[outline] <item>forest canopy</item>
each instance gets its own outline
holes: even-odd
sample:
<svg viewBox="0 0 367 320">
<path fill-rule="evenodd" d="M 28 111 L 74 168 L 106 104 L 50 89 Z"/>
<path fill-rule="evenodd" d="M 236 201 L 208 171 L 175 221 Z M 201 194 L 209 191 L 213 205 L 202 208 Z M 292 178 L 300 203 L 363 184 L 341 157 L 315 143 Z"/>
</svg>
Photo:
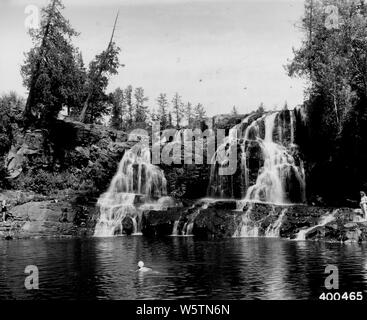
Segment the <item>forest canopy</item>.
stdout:
<svg viewBox="0 0 367 320">
<path fill-rule="evenodd" d="M 294 59 L 286 66 L 290 76 L 304 77 L 308 82 L 307 97 L 305 104 L 307 119 L 307 134 L 301 144 L 306 157 L 315 166 L 309 166 L 309 175 L 308 187 L 317 194 L 330 201 L 338 199 L 342 201 L 358 196 L 359 189 L 366 188 L 367 174 L 367 57 L 367 6 L 364 0 L 356 1 L 321 0 L 306 0 L 305 5 L 305 12 L 301 25 L 304 35 L 304 40 L 301 47 L 294 50 Z"/>
</svg>

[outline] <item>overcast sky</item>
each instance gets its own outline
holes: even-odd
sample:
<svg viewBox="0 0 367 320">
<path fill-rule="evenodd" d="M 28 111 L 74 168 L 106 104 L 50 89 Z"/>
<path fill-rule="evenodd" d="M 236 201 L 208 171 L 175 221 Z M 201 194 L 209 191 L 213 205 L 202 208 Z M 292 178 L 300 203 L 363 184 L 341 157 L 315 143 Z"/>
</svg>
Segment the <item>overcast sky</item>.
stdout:
<svg viewBox="0 0 367 320">
<path fill-rule="evenodd" d="M 303 12 L 303 0 L 194 0 L 63 0 L 66 7 L 64 13 L 76 30 L 82 34 L 73 42 L 81 49 L 86 64 L 107 46 L 116 12 L 121 10 L 115 40 L 122 49 L 120 61 L 126 65 L 110 82 L 110 90 L 119 86 L 124 87 L 130 84 L 143 87 L 153 106 L 159 93 L 164 92 L 171 96 L 178 91 L 185 101 L 200 102 L 205 105 L 210 115 L 227 112 L 235 105 L 240 112 L 245 113 L 254 109 L 263 101 L 268 108 L 283 105 L 286 99 L 292 107 L 302 102 L 304 84 L 299 80 L 289 78 L 283 67 L 292 56 L 292 47 L 299 47 L 303 35 L 295 26 Z M 26 6 L 32 4 L 41 6 L 48 2 L 44 0 L 0 0 L 0 94 L 12 90 L 26 96 L 19 70 L 24 58 L 24 53 L 32 46 L 24 25 Z"/>
</svg>

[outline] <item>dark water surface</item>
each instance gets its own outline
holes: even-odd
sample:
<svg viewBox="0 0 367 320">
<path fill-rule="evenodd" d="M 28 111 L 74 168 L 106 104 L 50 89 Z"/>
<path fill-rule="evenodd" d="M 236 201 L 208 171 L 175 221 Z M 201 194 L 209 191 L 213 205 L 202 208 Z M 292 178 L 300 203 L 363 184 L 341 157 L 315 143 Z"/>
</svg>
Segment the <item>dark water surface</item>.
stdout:
<svg viewBox="0 0 367 320">
<path fill-rule="evenodd" d="M 48 299 L 55 298 L 78 299 L 170 299 L 180 298 L 201 299 L 317 299 L 324 289 L 325 271 L 326 264 L 338 265 L 340 280 L 340 292 L 363 291 L 366 300 L 367 296 L 367 246 L 354 244 L 337 244 L 289 241 L 277 239 L 230 239 L 219 241 L 199 241 L 192 237 L 168 237 L 160 240 L 135 236 L 111 238 L 47 240 L 43 239 L 27 240 L 0 241 L 0 299 Z M 36 291 L 27 291 L 24 286 L 25 275 L 24 270 L 27 265 L 35 265 L 39 268 L 40 289 Z M 143 260 L 147 266 L 152 267 L 157 273 L 140 274 L 134 271 L 139 260 Z"/>
</svg>

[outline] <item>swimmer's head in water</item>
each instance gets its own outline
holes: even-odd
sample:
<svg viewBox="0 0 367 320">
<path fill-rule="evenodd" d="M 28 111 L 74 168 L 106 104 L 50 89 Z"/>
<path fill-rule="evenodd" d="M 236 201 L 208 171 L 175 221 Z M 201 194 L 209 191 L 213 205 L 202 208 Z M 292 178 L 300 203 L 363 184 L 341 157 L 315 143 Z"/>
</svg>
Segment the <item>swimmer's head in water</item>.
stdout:
<svg viewBox="0 0 367 320">
<path fill-rule="evenodd" d="M 141 268 L 145 267 L 144 266 L 144 262 L 143 261 L 139 261 L 138 263 L 138 267 Z"/>
</svg>

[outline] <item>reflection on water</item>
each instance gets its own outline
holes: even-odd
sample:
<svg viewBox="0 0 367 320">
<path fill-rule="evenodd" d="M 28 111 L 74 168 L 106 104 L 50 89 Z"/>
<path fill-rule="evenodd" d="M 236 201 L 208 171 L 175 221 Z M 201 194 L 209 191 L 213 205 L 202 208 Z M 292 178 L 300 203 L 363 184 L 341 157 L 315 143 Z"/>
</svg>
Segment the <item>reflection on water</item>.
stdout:
<svg viewBox="0 0 367 320">
<path fill-rule="evenodd" d="M 261 238 L 257 239 L 245 238 L 230 239 L 219 241 L 200 241 L 190 237 L 169 237 L 162 239 L 150 239 L 142 237 L 119 237 L 113 238 L 58 240 L 17 240 L 0 242 L 0 299 L 46 299 L 56 298 L 79 299 L 172 299 L 180 298 L 201 299 L 317 299 L 323 290 L 325 276 L 324 271 L 327 264 L 333 264 L 339 267 L 340 291 L 367 291 L 367 245 L 300 242 Z M 35 265 L 39 268 L 40 278 L 40 290 L 31 292 L 24 288 L 25 275 L 24 270 L 27 265 Z M 152 267 L 157 273 L 143 273 L 135 272 L 138 260 L 143 260 L 148 267 Z"/>
</svg>

